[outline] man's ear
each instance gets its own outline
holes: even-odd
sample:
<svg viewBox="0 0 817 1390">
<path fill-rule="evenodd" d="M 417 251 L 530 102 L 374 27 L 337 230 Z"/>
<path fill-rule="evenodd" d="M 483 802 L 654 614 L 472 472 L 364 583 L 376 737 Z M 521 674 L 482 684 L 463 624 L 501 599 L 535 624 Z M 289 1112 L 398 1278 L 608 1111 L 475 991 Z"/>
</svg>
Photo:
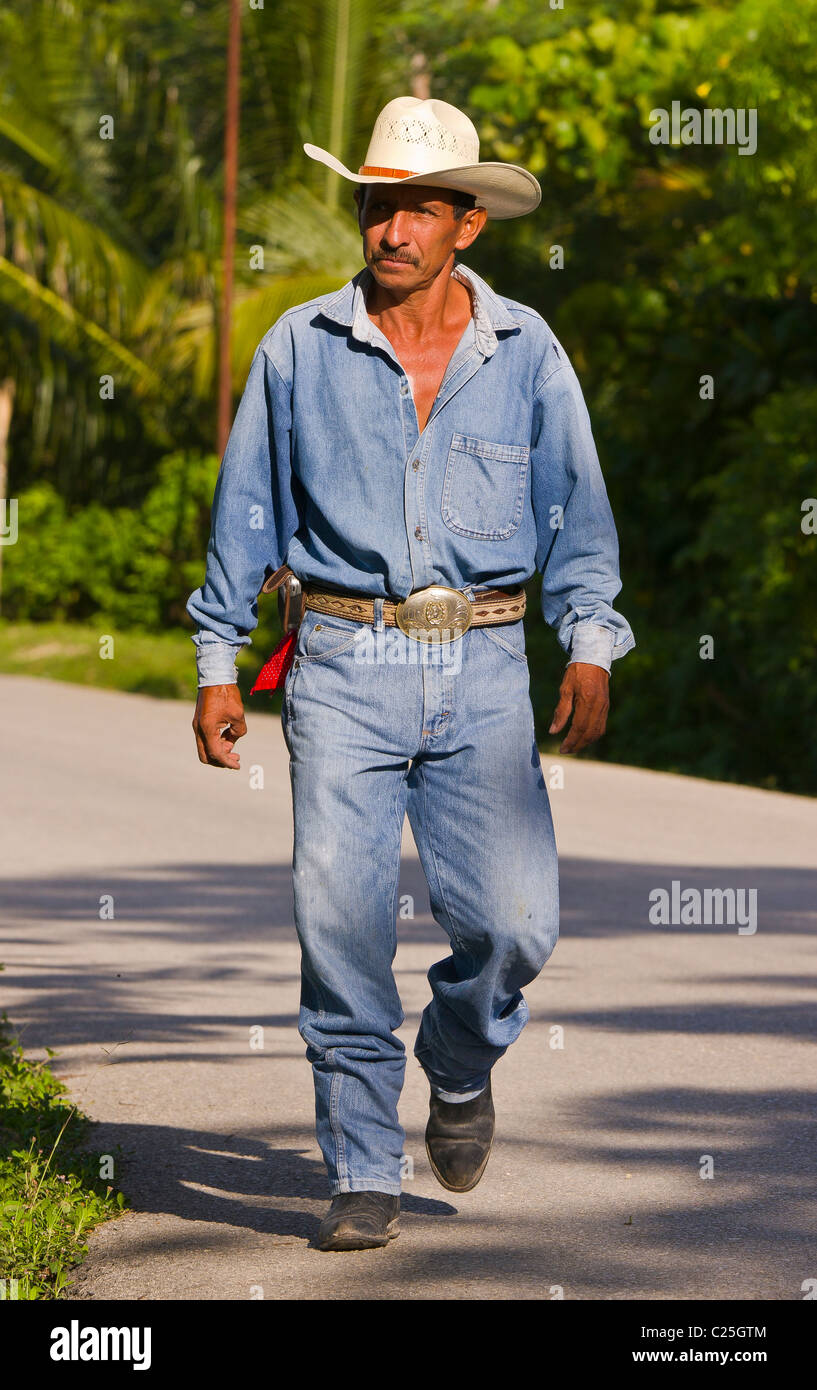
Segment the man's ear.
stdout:
<svg viewBox="0 0 817 1390">
<path fill-rule="evenodd" d="M 463 220 L 463 227 L 454 249 L 465 249 L 473 243 L 482 230 L 488 220 L 486 211 L 483 207 L 478 206 L 467 213 Z"/>
</svg>

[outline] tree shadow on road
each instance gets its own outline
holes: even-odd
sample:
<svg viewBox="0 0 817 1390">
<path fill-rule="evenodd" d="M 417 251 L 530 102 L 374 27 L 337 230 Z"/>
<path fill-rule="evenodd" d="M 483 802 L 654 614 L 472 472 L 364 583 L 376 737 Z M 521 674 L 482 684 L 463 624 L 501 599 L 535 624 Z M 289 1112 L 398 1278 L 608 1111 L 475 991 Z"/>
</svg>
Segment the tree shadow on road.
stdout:
<svg viewBox="0 0 817 1390">
<path fill-rule="evenodd" d="M 798 1279 L 817 1276 L 813 1219 L 817 1109 L 812 1089 L 754 1088 L 736 1048 L 733 1084 L 656 1089 L 627 1087 L 617 1078 L 572 1102 L 563 1124 L 544 1083 L 520 1138 L 503 1132 L 479 1193 L 502 1197 L 504 1173 L 524 1157 L 536 1185 L 533 1220 L 524 1202 L 487 1228 L 477 1206 L 406 1196 L 405 1209 L 422 1229 L 422 1240 L 402 1243 L 378 1276 L 395 1292 L 410 1278 L 417 1297 L 446 1281 L 473 1280 L 475 1289 L 525 1288 L 530 1297 L 549 1298 L 552 1285 L 582 1287 L 582 1297 L 711 1297 L 718 1270 L 727 1270 L 737 1298 L 801 1298 Z M 298 983 L 292 920 L 290 875 L 287 867 L 181 864 L 171 867 L 2 882 L 4 916 L 18 925 L 8 942 L 6 983 L 19 990 L 12 1012 L 28 1046 L 127 1042 L 121 1060 L 196 1060 L 205 1086 L 207 1065 L 229 1066 L 247 1056 L 247 1030 L 253 1023 L 282 1032 L 265 1056 L 291 1059 L 297 1038 Z M 816 1032 L 812 1001 L 787 997 L 786 991 L 812 989 L 815 981 L 793 974 L 784 943 L 814 932 L 817 871 L 761 866 L 719 868 L 562 859 L 562 938 L 617 943 L 627 952 L 669 936 L 692 938 L 689 971 L 679 974 L 692 1000 L 559 1008 L 559 955 L 529 994 L 532 1022 L 571 1024 L 600 1039 L 625 1033 L 812 1041 Z M 283 1241 L 312 1239 L 327 1198 L 325 1175 L 311 1134 L 274 1125 L 246 1135 L 138 1123 L 104 1125 L 99 1145 L 131 1154 L 125 1186 L 140 1211 L 252 1231 Z M 758 890 L 758 938 L 779 937 L 781 975 L 770 973 L 768 951 L 756 973 L 749 968 L 751 939 L 739 939 L 734 925 L 653 927 L 648 921 L 649 893 L 677 879 L 686 887 L 746 887 Z M 415 917 L 397 922 L 402 945 L 427 947 L 429 963 L 445 954 L 446 938 L 430 917 L 425 881 L 417 861 L 404 862 L 400 893 L 414 898 Z M 564 1198 L 587 1165 L 610 1176 L 587 1211 Z M 706 943 L 727 933 L 735 938 L 735 975 L 708 969 Z M 246 980 L 275 998 L 276 1013 L 241 1012 L 239 991 Z M 698 1165 L 702 1153 L 714 1153 L 717 1179 L 701 1181 Z M 99 921 L 102 894 L 114 896 L 115 920 Z M 624 1167 L 633 1174 L 631 1198 L 617 1188 Z M 723 992 L 752 986 L 758 992 L 738 999 Z M 661 1195 L 649 1185 L 657 1174 L 670 1182 Z M 190 1243 L 208 1239 L 191 1229 Z"/>
<path fill-rule="evenodd" d="M 570 1298 L 803 1299 L 802 1283 L 817 1272 L 813 1214 L 817 1185 L 812 1155 L 816 1128 L 813 1093 L 794 1089 L 753 1093 L 656 1088 L 585 1096 L 564 1127 L 551 1101 L 529 1115 L 524 1138 L 501 1134 L 478 1196 L 438 1200 L 403 1191 L 404 1235 L 377 1266 L 375 1287 L 366 1282 L 376 1271 L 349 1266 L 349 1286 L 332 1297 L 418 1298 L 461 1297 L 501 1297 Z M 269 1246 L 254 1247 L 254 1261 L 274 1261 L 275 1246 L 313 1244 L 328 1197 L 322 1163 L 308 1134 L 273 1126 L 242 1134 L 162 1125 L 105 1123 L 94 1130 L 101 1153 L 120 1145 L 127 1158 L 123 1181 L 136 1213 L 174 1216 L 183 1226 L 132 1225 L 122 1236 L 122 1255 L 133 1268 L 157 1255 L 178 1260 L 181 1283 L 186 1261 L 229 1245 L 228 1229 L 269 1238 Z M 538 1191 L 533 1207 L 503 1203 L 503 1178 L 523 1168 Z M 564 1199 L 590 1163 L 595 1170 L 588 1207 Z M 700 1154 L 714 1154 L 715 1180 L 700 1179 Z M 598 1167 L 610 1171 L 606 1200 L 597 1200 L 606 1185 Z"/>
<path fill-rule="evenodd" d="M 171 867 L 26 879 L 5 878 L 2 883 L 4 919 L 17 925 L 0 948 L 6 967 L 6 983 L 21 992 L 14 1006 L 15 1022 L 25 1028 L 25 1044 L 59 1046 L 83 1041 L 131 1044 L 127 1056 L 135 1056 L 134 1043 L 224 1042 L 251 1024 L 294 1030 L 298 1006 L 297 964 L 281 966 L 280 946 L 296 946 L 289 867 L 181 864 Z M 686 935 L 705 941 L 729 932 L 743 948 L 734 926 L 658 927 L 648 923 L 649 893 L 679 877 L 685 887 L 746 887 L 758 890 L 758 933 L 813 933 L 817 927 L 817 871 L 753 867 L 718 869 L 566 859 L 561 861 L 562 939 L 656 939 Z M 592 1027 L 752 1032 L 815 1035 L 808 1004 L 739 1004 L 702 1011 L 688 1007 L 568 1013 L 565 1017 Z M 219 1011 L 167 1009 L 168 1001 L 199 989 L 204 1002 L 210 986 L 237 987 L 249 977 L 263 990 L 285 992 L 286 1010 L 261 1017 Z M 427 885 L 417 860 L 403 861 L 399 893 L 414 903 L 414 917 L 397 920 L 401 945 L 435 946 L 435 960 L 447 953 L 447 939 L 430 914 Z M 558 952 L 540 978 L 555 984 L 561 967 Z M 115 919 L 99 920 L 100 897 L 113 899 Z M 166 963 L 156 960 L 167 945 L 183 947 Z M 123 961 L 123 944 L 138 953 L 138 966 Z M 223 1049 L 213 1048 L 211 1060 L 223 1060 Z M 753 979 L 740 961 L 741 979 Z"/>
<path fill-rule="evenodd" d="M 94 1126 L 93 1141 L 100 1154 L 121 1150 L 126 1168 L 119 1178 L 135 1211 L 169 1214 L 187 1221 L 224 1224 L 271 1235 L 314 1238 L 319 1220 L 316 1203 L 322 1215 L 330 1198 L 325 1168 L 310 1134 L 274 1126 L 261 1127 L 253 1133 L 236 1133 L 153 1124 L 100 1122 Z M 440 1216 L 454 1214 L 456 1209 L 447 1201 L 418 1197 L 409 1192 L 403 1199 L 404 1212 Z M 305 1205 L 293 1209 L 278 1205 L 280 1199 L 296 1199 Z"/>
</svg>

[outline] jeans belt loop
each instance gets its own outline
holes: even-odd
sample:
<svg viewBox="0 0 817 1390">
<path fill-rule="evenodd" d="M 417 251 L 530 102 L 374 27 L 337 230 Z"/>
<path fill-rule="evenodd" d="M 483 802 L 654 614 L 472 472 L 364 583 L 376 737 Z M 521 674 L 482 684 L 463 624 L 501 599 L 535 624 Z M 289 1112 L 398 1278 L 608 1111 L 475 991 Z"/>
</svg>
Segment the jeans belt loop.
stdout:
<svg viewBox="0 0 817 1390">
<path fill-rule="evenodd" d="M 378 632 L 384 630 L 385 626 L 383 618 L 383 609 L 385 601 L 383 597 L 374 597 L 374 621 L 373 625 L 374 631 Z"/>
</svg>

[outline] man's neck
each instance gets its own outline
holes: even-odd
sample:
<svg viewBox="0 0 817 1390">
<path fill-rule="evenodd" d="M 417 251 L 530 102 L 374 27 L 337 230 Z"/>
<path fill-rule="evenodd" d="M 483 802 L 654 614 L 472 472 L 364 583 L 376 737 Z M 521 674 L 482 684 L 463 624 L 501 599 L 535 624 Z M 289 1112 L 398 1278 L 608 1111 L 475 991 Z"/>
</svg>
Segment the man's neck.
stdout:
<svg viewBox="0 0 817 1390">
<path fill-rule="evenodd" d="M 471 288 L 453 267 L 449 273 L 441 272 L 430 284 L 405 295 L 397 296 L 377 281 L 370 269 L 366 294 L 367 315 L 391 341 L 416 342 L 426 335 L 436 337 L 451 333 L 461 333 L 468 318 L 473 316 L 473 302 Z"/>
</svg>

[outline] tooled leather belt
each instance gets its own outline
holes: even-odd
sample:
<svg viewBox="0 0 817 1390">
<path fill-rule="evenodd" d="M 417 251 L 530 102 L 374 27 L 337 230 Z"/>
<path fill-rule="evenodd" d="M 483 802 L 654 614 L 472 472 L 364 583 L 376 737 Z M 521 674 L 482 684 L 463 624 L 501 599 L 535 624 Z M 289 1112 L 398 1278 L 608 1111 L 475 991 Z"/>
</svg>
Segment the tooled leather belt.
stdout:
<svg viewBox="0 0 817 1390">
<path fill-rule="evenodd" d="M 524 615 L 526 604 L 525 590 L 520 586 L 509 589 L 493 588 L 477 590 L 472 601 L 459 590 L 443 585 L 430 585 L 398 601 L 383 598 L 382 617 L 384 626 L 397 626 L 408 635 L 420 641 L 453 641 L 472 626 L 493 625 L 516 622 Z M 311 609 L 320 613 L 374 625 L 376 600 L 373 596 L 305 581 L 302 586 L 285 563 L 265 581 L 261 592 L 279 591 L 285 595 L 281 620 L 285 632 L 299 623 L 298 610 Z"/>
<path fill-rule="evenodd" d="M 471 626 L 493 625 L 514 622 L 523 616 L 527 604 L 524 588 L 479 590 L 470 601 L 461 591 L 441 585 L 431 585 L 399 601 L 384 599 L 382 610 L 383 625 L 389 627 L 398 626 L 406 633 L 421 640 L 448 632 L 459 635 Z M 309 583 L 304 586 L 304 607 L 328 615 L 333 615 L 370 624 L 375 623 L 375 600 L 372 596 L 344 591 L 337 591 Z"/>
</svg>

